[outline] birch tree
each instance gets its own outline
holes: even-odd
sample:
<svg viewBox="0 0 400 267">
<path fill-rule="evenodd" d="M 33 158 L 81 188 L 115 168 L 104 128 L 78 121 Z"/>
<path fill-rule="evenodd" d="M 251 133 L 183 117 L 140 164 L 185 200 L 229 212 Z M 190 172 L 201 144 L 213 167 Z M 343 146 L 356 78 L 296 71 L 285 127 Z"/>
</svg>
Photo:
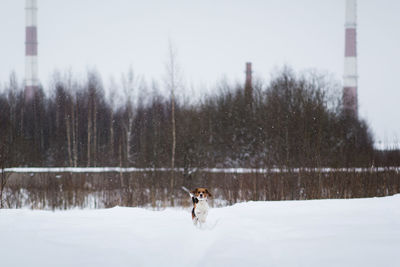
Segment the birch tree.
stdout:
<svg viewBox="0 0 400 267">
<path fill-rule="evenodd" d="M 175 106 L 176 102 L 175 95 L 180 85 L 181 80 L 179 67 L 177 63 L 177 53 L 176 48 L 173 44 L 171 40 L 169 40 L 168 45 L 168 58 L 166 64 L 165 63 L 166 71 L 165 83 L 167 89 L 170 94 L 171 102 L 171 128 L 172 136 L 171 159 L 171 175 L 170 188 L 172 193 L 175 184 L 174 170 L 175 168 L 176 141 L 176 127 Z M 174 193 L 171 194 L 171 205 L 174 206 Z"/>
<path fill-rule="evenodd" d="M 133 162 L 132 149 L 133 124 L 134 120 L 135 93 L 138 93 L 135 91 L 139 90 L 140 84 L 140 79 L 136 77 L 133 71 L 132 67 L 130 67 L 127 75 L 123 74 L 122 77 L 122 82 L 123 92 L 125 100 L 125 113 L 124 120 L 122 124 L 124 129 L 124 133 L 126 142 L 125 147 L 126 161 L 128 165 Z"/>
</svg>

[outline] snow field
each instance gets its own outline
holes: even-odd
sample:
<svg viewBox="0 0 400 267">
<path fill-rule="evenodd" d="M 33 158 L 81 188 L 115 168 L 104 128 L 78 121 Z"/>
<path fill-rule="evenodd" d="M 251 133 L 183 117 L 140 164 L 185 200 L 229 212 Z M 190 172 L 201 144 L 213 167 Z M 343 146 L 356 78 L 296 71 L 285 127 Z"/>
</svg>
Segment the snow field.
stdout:
<svg viewBox="0 0 400 267">
<path fill-rule="evenodd" d="M 192 226 L 190 210 L 176 209 L 167 209 L 163 211 L 154 211 L 137 208 L 120 208 L 93 210 L 47 211 L 17 210 L 0 210 L 0 266 L 177 266 L 319 266 L 400 266 L 400 194 L 390 197 L 365 199 L 264 202 L 246 202 L 229 207 L 210 209 L 207 226 L 204 230 Z"/>
</svg>

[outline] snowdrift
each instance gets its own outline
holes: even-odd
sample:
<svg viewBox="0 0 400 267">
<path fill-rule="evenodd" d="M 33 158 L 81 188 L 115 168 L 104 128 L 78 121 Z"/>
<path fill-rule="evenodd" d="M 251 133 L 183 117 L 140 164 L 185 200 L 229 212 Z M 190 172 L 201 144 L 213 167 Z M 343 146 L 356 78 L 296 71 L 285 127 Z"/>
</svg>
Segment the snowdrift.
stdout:
<svg viewBox="0 0 400 267">
<path fill-rule="evenodd" d="M 400 246 L 400 194 L 391 197 L 367 199 L 262 202 L 247 202 L 228 207 L 210 210 L 207 227 L 203 229 L 194 228 L 191 221 L 190 210 L 174 209 L 167 209 L 163 211 L 154 211 L 136 208 L 116 208 L 100 210 L 43 211 L 21 210 L 0 210 L 0 266 L 199 266 L 291 266 L 342 266 L 400 266 L 399 250 Z"/>
</svg>

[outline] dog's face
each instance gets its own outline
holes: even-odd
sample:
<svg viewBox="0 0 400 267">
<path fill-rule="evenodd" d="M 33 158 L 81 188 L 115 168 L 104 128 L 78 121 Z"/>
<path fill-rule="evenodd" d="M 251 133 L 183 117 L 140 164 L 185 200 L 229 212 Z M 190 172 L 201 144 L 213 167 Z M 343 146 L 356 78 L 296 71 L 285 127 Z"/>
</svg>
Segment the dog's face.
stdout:
<svg viewBox="0 0 400 267">
<path fill-rule="evenodd" d="M 197 188 L 191 192 L 198 200 L 204 200 L 208 198 L 208 197 L 212 197 L 212 196 L 206 188 Z"/>
</svg>

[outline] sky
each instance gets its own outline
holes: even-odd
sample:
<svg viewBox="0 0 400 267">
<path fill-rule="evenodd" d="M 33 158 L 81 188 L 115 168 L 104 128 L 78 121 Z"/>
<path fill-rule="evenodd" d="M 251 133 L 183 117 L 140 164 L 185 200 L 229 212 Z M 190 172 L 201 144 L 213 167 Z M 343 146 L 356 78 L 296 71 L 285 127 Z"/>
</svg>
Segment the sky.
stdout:
<svg viewBox="0 0 400 267">
<path fill-rule="evenodd" d="M 344 54 L 344 32 L 345 0 L 204 0 L 200 1 L 168 0 L 38 0 L 39 79 L 47 88 L 55 71 L 71 71 L 78 76 L 86 74 L 88 70 L 95 70 L 100 73 L 106 86 L 111 79 L 120 80 L 122 73 L 127 73 L 131 67 L 135 74 L 149 82 L 153 80 L 161 81 L 165 75 L 165 63 L 168 57 L 168 40 L 172 40 L 186 88 L 190 88 L 192 97 L 198 97 L 210 91 L 222 78 L 234 82 L 244 82 L 245 62 L 252 62 L 254 75 L 268 82 L 275 71 L 286 65 L 290 66 L 296 71 L 316 70 L 331 76 L 341 83 L 343 74 Z M 376 144 L 387 146 L 400 143 L 400 87 L 397 78 L 400 68 L 400 0 L 358 0 L 358 22 L 357 37 L 359 85 L 358 89 L 359 115 L 368 122 L 375 137 Z M 25 0 L 0 0 L 0 85 L 8 81 L 10 73 L 14 71 L 22 84 L 24 76 Z"/>
</svg>

